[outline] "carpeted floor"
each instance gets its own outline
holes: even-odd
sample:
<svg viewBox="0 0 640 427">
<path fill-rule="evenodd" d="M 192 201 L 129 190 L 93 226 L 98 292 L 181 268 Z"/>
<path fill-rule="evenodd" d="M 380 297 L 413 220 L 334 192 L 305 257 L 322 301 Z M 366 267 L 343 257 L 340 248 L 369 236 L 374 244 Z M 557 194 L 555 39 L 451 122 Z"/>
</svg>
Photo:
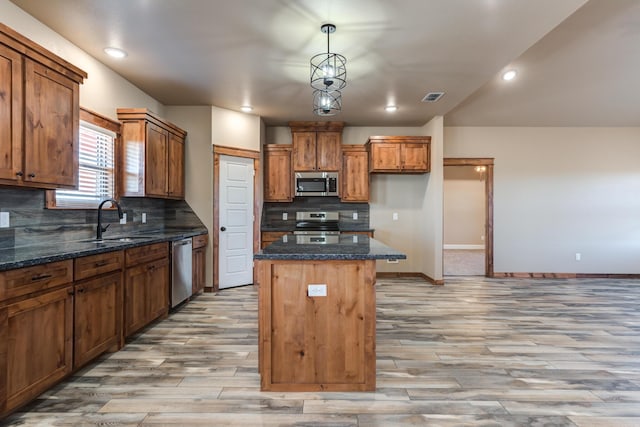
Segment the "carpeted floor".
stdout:
<svg viewBox="0 0 640 427">
<path fill-rule="evenodd" d="M 465 250 L 455 249 L 445 249 L 443 251 L 444 275 L 469 276 L 484 276 L 485 272 L 485 254 L 484 250 L 464 249 Z"/>
</svg>

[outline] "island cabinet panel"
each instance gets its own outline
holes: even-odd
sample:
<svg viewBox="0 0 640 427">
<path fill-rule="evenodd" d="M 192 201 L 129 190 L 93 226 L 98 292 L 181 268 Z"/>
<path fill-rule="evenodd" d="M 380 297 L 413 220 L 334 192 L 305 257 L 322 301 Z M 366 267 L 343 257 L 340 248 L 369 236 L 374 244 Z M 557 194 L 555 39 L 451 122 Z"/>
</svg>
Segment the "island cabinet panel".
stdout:
<svg viewBox="0 0 640 427">
<path fill-rule="evenodd" d="M 264 161 L 265 165 L 264 186 L 264 202 L 285 202 L 293 200 L 292 184 L 293 180 L 291 165 L 291 146 L 282 144 L 269 144 L 264 146 Z"/>
<path fill-rule="evenodd" d="M 373 173 L 426 173 L 430 171 L 430 142 L 431 138 L 428 136 L 371 136 L 366 145 L 369 151 L 369 170 Z"/>
<path fill-rule="evenodd" d="M 54 290 L 43 291 L 4 306 L 0 302 L 0 417 L 31 400 L 71 372 L 72 368 L 73 334 L 73 292 L 71 284 Z"/>
<path fill-rule="evenodd" d="M 259 264 L 260 358 L 261 390 L 282 391 L 360 391 L 375 390 L 375 260 L 349 261 L 296 261 L 260 260 Z M 308 296 L 308 287 L 312 283 L 326 285 L 326 296 Z"/>
</svg>

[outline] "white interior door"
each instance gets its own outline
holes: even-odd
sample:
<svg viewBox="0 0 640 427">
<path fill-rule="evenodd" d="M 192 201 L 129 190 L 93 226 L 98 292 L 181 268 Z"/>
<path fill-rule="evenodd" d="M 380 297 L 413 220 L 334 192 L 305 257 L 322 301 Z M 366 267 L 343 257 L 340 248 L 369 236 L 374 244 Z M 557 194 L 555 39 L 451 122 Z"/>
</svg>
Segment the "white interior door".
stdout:
<svg viewBox="0 0 640 427">
<path fill-rule="evenodd" d="M 253 222 L 254 178 L 253 159 L 220 155 L 219 196 L 219 249 L 218 254 L 219 276 L 218 281 L 220 289 L 250 284 L 253 282 Z"/>
</svg>

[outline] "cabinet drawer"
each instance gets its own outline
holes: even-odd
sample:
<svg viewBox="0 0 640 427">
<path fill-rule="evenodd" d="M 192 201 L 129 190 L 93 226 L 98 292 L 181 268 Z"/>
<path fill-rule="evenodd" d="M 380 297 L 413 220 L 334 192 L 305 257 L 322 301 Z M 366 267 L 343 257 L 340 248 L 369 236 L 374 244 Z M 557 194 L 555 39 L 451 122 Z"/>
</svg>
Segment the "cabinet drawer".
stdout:
<svg viewBox="0 0 640 427">
<path fill-rule="evenodd" d="M 111 252 L 94 255 L 74 259 L 74 274 L 75 280 L 79 280 L 117 270 L 122 269 L 123 265 L 124 257 L 123 251 L 115 251 Z"/>
<path fill-rule="evenodd" d="M 192 248 L 195 249 L 206 246 L 207 244 L 208 239 L 208 235 L 207 234 L 203 234 L 203 235 L 194 236 L 193 239 L 193 244 Z"/>
<path fill-rule="evenodd" d="M 168 243 L 165 242 L 127 249 L 125 253 L 126 265 L 127 267 L 153 260 L 163 258 L 168 258 L 169 254 Z"/>
<path fill-rule="evenodd" d="M 66 260 L 57 262 L 50 263 L 0 272 L 0 301 L 5 300 L 35 292 L 56 287 L 73 281 L 73 260 Z"/>
</svg>

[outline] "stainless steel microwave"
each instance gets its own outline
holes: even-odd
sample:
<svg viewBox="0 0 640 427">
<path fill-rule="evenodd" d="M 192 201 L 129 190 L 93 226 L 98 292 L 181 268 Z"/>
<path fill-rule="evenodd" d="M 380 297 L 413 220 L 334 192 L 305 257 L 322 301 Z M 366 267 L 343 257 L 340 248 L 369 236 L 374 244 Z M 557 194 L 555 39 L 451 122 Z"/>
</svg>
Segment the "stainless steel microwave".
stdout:
<svg viewBox="0 0 640 427">
<path fill-rule="evenodd" d="M 338 172 L 295 172 L 295 196 L 299 197 L 312 196 L 338 196 Z"/>
</svg>

